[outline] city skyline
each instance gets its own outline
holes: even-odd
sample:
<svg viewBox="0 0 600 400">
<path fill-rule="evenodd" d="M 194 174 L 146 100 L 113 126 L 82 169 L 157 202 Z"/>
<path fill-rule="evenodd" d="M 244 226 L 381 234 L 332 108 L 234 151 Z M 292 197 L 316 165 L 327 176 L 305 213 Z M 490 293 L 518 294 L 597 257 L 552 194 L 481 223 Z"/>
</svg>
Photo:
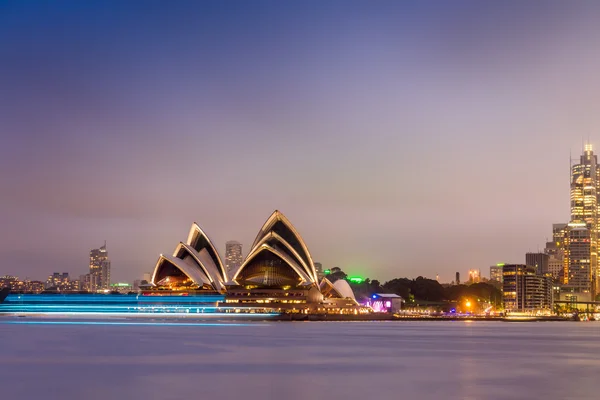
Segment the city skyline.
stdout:
<svg viewBox="0 0 600 400">
<path fill-rule="evenodd" d="M 428 276 L 451 282 L 457 270 L 484 269 L 497 262 L 521 262 L 524 253 L 543 248 L 553 223 L 569 220 L 569 152 L 576 158 L 585 142 L 600 145 L 595 109 L 600 100 L 600 57 L 595 50 L 600 43 L 600 5 L 503 3 L 483 5 L 471 2 L 443 5 L 381 3 L 377 9 L 352 2 L 240 5 L 235 12 L 220 3 L 179 3 L 166 8 L 151 0 L 143 11 L 132 3 L 110 2 L 112 7 L 64 1 L 52 4 L 7 2 L 0 5 L 0 83 L 7 94 L 0 99 L 3 143 L 0 149 L 0 175 L 8 190 L 2 191 L 0 253 L 4 261 L 0 274 L 43 278 L 53 271 L 68 271 L 75 276 L 88 270 L 90 249 L 106 238 L 110 242 L 113 281 L 132 281 L 153 268 L 157 253 L 167 253 L 191 220 L 208 229 L 222 256 L 225 242 L 233 238 L 249 247 L 256 226 L 271 209 L 280 209 L 296 223 L 312 253 L 326 268 L 340 267 L 350 274 L 386 280 L 399 276 Z M 31 245 L 32 233 L 46 239 Z"/>
</svg>

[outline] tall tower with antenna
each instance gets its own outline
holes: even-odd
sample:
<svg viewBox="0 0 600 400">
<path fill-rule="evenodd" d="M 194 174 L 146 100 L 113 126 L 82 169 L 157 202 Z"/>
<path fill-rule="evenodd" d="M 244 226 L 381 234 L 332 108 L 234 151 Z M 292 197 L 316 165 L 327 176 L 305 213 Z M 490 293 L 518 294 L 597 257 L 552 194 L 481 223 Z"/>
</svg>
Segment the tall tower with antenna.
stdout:
<svg viewBox="0 0 600 400">
<path fill-rule="evenodd" d="M 565 233 L 565 265 L 563 279 L 563 283 L 575 293 L 579 293 L 582 299 L 588 297 L 593 300 L 596 294 L 600 292 L 598 285 L 600 282 L 598 274 L 598 242 L 600 226 L 598 222 L 600 202 L 600 168 L 597 157 L 594 153 L 591 144 L 584 144 L 583 151 L 578 163 L 571 162 L 570 204 L 571 220 Z"/>
</svg>

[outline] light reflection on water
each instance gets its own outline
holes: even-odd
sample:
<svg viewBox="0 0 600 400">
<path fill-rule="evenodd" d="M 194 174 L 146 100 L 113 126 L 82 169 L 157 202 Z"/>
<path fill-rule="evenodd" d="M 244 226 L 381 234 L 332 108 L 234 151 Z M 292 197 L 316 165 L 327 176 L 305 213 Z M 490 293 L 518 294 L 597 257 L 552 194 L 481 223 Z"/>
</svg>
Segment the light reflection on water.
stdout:
<svg viewBox="0 0 600 400">
<path fill-rule="evenodd" d="M 178 322 L 156 327 L 155 322 L 128 325 L 128 321 L 112 321 L 117 325 L 107 325 L 98 320 L 96 325 L 45 325 L 4 324 L 11 319 L 0 319 L 1 361 L 0 385 L 3 398 L 30 398 L 43 395 L 47 398 L 76 399 L 137 398 L 150 399 L 228 399 L 238 397 L 249 399 L 379 399 L 386 398 L 405 399 L 600 399 L 600 323 L 562 323 L 440 322 L 296 323 L 282 322 L 177 326 Z"/>
</svg>

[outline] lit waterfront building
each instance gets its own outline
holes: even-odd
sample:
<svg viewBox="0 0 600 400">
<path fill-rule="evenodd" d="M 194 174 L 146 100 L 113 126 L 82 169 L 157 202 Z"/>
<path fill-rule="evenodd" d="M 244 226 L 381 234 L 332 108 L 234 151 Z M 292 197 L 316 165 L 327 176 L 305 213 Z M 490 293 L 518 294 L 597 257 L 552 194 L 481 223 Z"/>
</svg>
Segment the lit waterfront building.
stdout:
<svg viewBox="0 0 600 400">
<path fill-rule="evenodd" d="M 598 231 L 600 227 L 598 223 L 600 187 L 600 169 L 597 158 L 592 149 L 592 145 L 588 144 L 584 146 L 584 151 L 580 158 L 580 162 L 571 166 L 570 202 L 571 206 L 571 221 L 569 228 L 573 224 L 578 224 L 574 228 L 578 230 L 574 236 L 570 234 L 572 241 L 565 242 L 566 258 L 565 269 L 569 269 L 564 275 L 566 279 L 563 283 L 583 292 L 589 292 L 592 300 L 598 290 L 598 259 L 597 255 L 598 243 Z M 579 238 L 585 241 L 590 250 L 584 251 L 580 248 L 584 245 L 573 241 L 581 233 L 582 223 L 587 224 L 588 238 Z M 577 266 L 584 270 L 579 273 L 575 272 Z M 578 250 L 569 249 L 574 243 Z M 585 254 L 587 258 L 580 258 Z"/>
<path fill-rule="evenodd" d="M 90 252 L 89 277 L 86 278 L 86 283 L 89 291 L 94 292 L 101 290 L 110 290 L 110 273 L 111 266 L 105 242 L 103 246 L 98 249 L 92 249 Z"/>
<path fill-rule="evenodd" d="M 495 281 L 501 283 L 503 282 L 503 272 L 502 267 L 505 265 L 501 263 L 498 264 L 493 266 L 490 266 L 490 279 L 491 281 Z"/>
<path fill-rule="evenodd" d="M 38 281 L 32 281 L 28 279 L 22 280 L 15 276 L 2 276 L 0 279 L 0 288 L 5 287 L 10 288 L 12 292 L 19 293 L 35 293 L 35 294 L 43 292 L 45 290 L 45 286 L 44 282 Z"/>
<path fill-rule="evenodd" d="M 593 240 L 593 231 L 590 225 L 584 222 L 572 222 L 568 224 L 565 239 L 565 265 L 563 273 L 563 282 L 561 292 L 567 293 L 572 300 L 574 295 L 580 301 L 592 301 L 594 298 L 594 289 L 593 285 L 595 281 L 594 276 L 593 261 L 595 258 L 593 254 L 593 246 L 590 244 Z"/>
<path fill-rule="evenodd" d="M 242 248 L 242 244 L 236 241 L 227 241 L 226 245 L 225 264 L 228 276 L 230 277 L 234 275 L 242 264 L 243 260 Z"/>
<path fill-rule="evenodd" d="M 503 282 L 502 289 L 504 301 L 504 307 L 506 311 L 523 311 L 546 310 L 551 310 L 553 306 L 553 291 L 551 278 L 546 276 L 541 276 L 536 273 L 535 267 L 518 264 L 505 264 L 503 267 Z"/>
</svg>

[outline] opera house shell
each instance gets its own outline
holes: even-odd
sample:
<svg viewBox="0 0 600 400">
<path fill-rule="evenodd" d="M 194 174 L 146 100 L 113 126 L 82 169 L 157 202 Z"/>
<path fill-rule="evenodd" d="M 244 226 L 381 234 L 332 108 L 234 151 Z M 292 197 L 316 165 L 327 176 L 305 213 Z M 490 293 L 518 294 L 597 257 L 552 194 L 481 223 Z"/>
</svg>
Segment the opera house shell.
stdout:
<svg viewBox="0 0 600 400">
<path fill-rule="evenodd" d="M 179 243 L 172 255 L 160 255 L 155 267 L 150 284 L 156 290 L 207 292 L 227 294 L 227 302 L 254 301 L 259 302 L 263 299 L 279 298 L 281 303 L 321 303 L 326 299 L 346 299 L 357 305 L 352 290 L 346 281 L 337 281 L 333 284 L 324 278 L 320 284 L 311 255 L 304 241 L 291 223 L 280 211 L 276 210 L 263 225 L 256 237 L 247 256 L 238 269 L 229 278 L 216 248 L 196 222 L 192 225 L 187 241 Z"/>
<path fill-rule="evenodd" d="M 217 250 L 210 240 L 198 225 L 194 223 L 191 228 L 186 242 L 179 242 L 172 256 L 161 254 L 155 266 L 150 284 L 157 288 L 166 288 L 170 290 L 185 290 L 196 289 L 213 291 L 221 293 L 225 291 L 225 282 L 227 282 L 227 274 Z"/>
</svg>

